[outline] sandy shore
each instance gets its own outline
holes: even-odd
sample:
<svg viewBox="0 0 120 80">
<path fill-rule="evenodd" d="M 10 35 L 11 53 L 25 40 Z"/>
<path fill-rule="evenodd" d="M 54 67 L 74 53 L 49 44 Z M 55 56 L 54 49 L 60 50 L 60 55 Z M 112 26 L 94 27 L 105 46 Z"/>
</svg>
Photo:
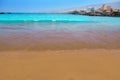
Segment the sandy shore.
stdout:
<svg viewBox="0 0 120 80">
<path fill-rule="evenodd" d="M 0 52 L 0 80 L 120 80 L 120 50 L 98 50 L 92 49 L 94 50 L 76 50 L 58 51 L 6 51 Z"/>
</svg>

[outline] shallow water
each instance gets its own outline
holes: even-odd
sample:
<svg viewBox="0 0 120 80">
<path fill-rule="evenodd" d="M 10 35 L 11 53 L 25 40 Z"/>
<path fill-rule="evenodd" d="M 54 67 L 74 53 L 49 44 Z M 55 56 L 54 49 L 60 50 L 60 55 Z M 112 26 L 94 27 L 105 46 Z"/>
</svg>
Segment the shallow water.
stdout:
<svg viewBox="0 0 120 80">
<path fill-rule="evenodd" d="M 59 14 L 3 14 L 5 15 L 0 15 L 0 50 L 70 50 L 87 48 L 88 49 L 120 49 L 120 18 L 108 17 L 83 16 L 79 15 Z"/>
</svg>

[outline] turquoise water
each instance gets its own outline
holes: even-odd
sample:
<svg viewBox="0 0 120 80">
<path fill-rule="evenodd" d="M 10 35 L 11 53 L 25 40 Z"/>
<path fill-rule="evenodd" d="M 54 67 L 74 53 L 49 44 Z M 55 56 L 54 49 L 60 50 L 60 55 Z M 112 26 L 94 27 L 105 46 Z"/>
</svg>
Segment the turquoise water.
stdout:
<svg viewBox="0 0 120 80">
<path fill-rule="evenodd" d="M 16 49 L 29 50 L 63 50 L 81 49 L 85 48 L 90 49 L 96 48 L 99 49 L 103 48 L 106 49 L 120 49 L 120 18 L 118 17 L 108 17 L 88 16 L 76 15 L 64 14 L 1 14 L 0 17 L 0 50 L 12 50 Z"/>
<path fill-rule="evenodd" d="M 0 20 L 1 22 L 6 21 L 4 22 L 8 21 L 6 22 L 13 22 L 11 21 L 18 22 L 26 22 L 24 21 L 31 22 L 82 22 L 80 21 L 85 22 L 89 22 L 90 21 L 89 18 L 84 16 L 85 17 L 81 16 L 73 15 L 63 14 L 65 15 L 61 14 L 6 14 L 4 15 L 0 15 Z"/>
<path fill-rule="evenodd" d="M 104 21 L 108 22 L 112 22 L 119 23 L 120 22 L 120 18 L 108 17 L 95 17 L 91 16 L 93 17 L 87 16 L 77 15 L 63 14 L 1 14 L 0 17 L 0 22 L 104 22 Z"/>
</svg>

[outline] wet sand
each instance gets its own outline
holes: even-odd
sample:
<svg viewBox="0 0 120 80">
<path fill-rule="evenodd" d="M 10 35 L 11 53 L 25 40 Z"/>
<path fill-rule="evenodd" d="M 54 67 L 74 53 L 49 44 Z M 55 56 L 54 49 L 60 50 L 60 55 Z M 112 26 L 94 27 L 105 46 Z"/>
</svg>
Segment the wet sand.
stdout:
<svg viewBox="0 0 120 80">
<path fill-rule="evenodd" d="M 89 49 L 120 49 L 120 34 L 119 30 L 117 31 L 96 31 L 91 30 L 87 31 L 83 31 L 69 32 L 65 32 L 45 31 L 46 32 L 36 31 L 37 30 L 33 31 L 29 30 L 24 32 L 24 29 L 22 33 L 21 31 L 23 30 L 6 30 L 5 31 L 0 30 L 1 31 L 0 38 L 0 51 L 13 50 L 24 50 L 35 51 L 56 50 L 72 50 Z"/>
<path fill-rule="evenodd" d="M 0 80 L 120 80 L 120 50 L 116 50 L 96 49 L 86 49 L 82 50 L 68 50 L 50 51 L 6 51 L 0 52 Z"/>
<path fill-rule="evenodd" d="M 120 49 L 120 28 L 120 24 L 114 23 L 115 24 L 111 23 L 89 23 L 44 23 L 34 22 L 29 23 L 25 22 L 26 23 L 0 23 L 0 51 L 13 50 L 23 50 L 34 51 L 57 50 L 71 50 L 90 49 Z"/>
</svg>

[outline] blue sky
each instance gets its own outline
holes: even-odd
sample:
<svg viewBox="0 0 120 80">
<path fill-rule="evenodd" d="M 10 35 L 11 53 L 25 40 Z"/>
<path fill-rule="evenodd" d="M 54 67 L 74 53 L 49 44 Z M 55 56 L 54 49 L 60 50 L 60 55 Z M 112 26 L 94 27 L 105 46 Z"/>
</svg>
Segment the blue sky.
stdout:
<svg viewBox="0 0 120 80">
<path fill-rule="evenodd" d="M 76 7 L 87 6 L 85 5 L 99 4 L 103 3 L 110 2 L 120 1 L 120 0 L 0 0 L 0 12 L 45 12 L 59 10 L 67 9 Z"/>
</svg>

